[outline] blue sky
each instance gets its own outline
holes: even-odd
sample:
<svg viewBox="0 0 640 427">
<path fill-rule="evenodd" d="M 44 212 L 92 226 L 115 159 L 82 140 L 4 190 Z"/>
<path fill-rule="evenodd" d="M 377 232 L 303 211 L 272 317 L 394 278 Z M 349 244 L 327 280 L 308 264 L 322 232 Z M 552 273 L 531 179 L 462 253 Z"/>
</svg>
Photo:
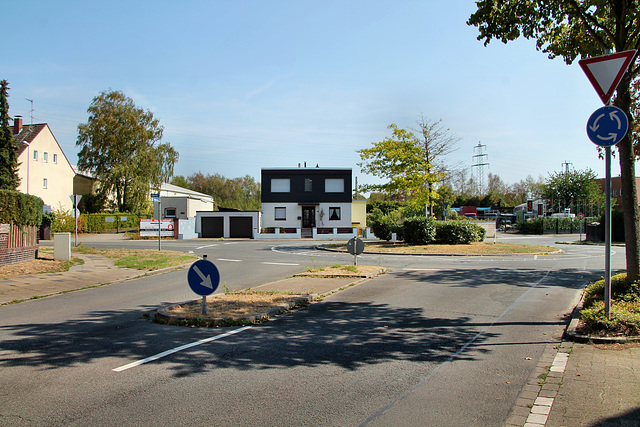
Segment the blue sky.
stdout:
<svg viewBox="0 0 640 427">
<path fill-rule="evenodd" d="M 0 78 L 10 81 L 10 115 L 22 115 L 29 124 L 32 98 L 34 123 L 48 123 L 71 163 L 77 163 L 77 125 L 87 121 L 87 109 L 94 96 L 107 89 L 121 90 L 142 108 L 151 110 L 164 127 L 164 138 L 181 154 L 174 174 L 219 173 L 229 178 L 250 175 L 259 180 L 261 168 L 294 167 L 306 161 L 308 166 L 351 167 L 360 184 L 378 181 L 359 172 L 357 151 L 389 135 L 387 126 L 392 123 L 404 128 L 414 127 L 419 116 L 442 121 L 460 141 L 449 163 L 460 162 L 471 170 L 475 145 L 486 145 L 487 172 L 499 175 L 508 184 L 562 170 L 565 160 L 577 169 L 589 168 L 604 177 L 604 164 L 585 132 L 587 118 L 602 104 L 577 63 L 568 66 L 560 59 L 550 60 L 529 41 L 521 40 L 506 45 L 493 41 L 487 48 L 476 38 L 478 29 L 465 25 L 476 4 L 469 0 L 369 1 L 212 1 L 59 1 L 9 2 L 3 6 L 3 54 L 0 58 Z M 620 171 L 614 158 L 613 176 Z"/>
</svg>

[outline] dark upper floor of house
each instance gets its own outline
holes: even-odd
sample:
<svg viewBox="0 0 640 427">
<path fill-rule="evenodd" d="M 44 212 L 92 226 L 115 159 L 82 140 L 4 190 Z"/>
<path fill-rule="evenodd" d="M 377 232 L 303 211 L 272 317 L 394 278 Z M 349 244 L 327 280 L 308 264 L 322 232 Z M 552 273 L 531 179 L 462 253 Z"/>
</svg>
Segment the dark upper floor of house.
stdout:
<svg viewBox="0 0 640 427">
<path fill-rule="evenodd" d="M 263 203 L 281 202 L 305 204 L 314 204 L 328 202 L 341 202 L 348 203 L 352 201 L 352 169 L 306 168 L 298 168 L 296 169 L 262 169 L 261 184 L 262 182 L 261 199 Z"/>
</svg>

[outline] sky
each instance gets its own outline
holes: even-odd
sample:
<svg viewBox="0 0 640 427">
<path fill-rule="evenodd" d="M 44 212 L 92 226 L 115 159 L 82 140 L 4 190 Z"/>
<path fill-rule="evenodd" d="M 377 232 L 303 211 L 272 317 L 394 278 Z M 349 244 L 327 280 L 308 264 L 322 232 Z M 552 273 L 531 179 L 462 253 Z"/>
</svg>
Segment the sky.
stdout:
<svg viewBox="0 0 640 427">
<path fill-rule="evenodd" d="M 587 118 L 603 104 L 577 63 L 570 65 L 536 50 L 534 41 L 520 40 L 506 44 L 494 40 L 487 47 L 477 39 L 478 29 L 465 23 L 476 8 L 474 0 L 322 1 L 293 0 L 123 1 L 94 2 L 65 0 L 60 1 L 9 2 L 3 5 L 3 54 L 0 58 L 0 78 L 9 81 L 10 116 L 22 115 L 25 123 L 47 123 L 71 163 L 77 164 L 77 126 L 87 121 L 90 102 L 103 91 L 121 90 L 139 107 L 151 111 L 164 128 L 164 140 L 180 153 L 173 175 L 218 174 L 231 178 L 249 175 L 259 181 L 261 168 L 315 167 L 350 168 L 360 184 L 381 182 L 361 173 L 357 151 L 390 136 L 389 124 L 414 129 L 420 116 L 442 123 L 458 141 L 457 150 L 445 160 L 477 174 L 480 168 L 471 166 L 482 159 L 484 180 L 489 171 L 510 185 L 528 177 L 543 178 L 568 166 L 579 170 L 590 168 L 603 178 L 604 162 L 586 135 Z M 619 165 L 614 158 L 612 175 L 619 175 Z M 486 157 L 477 158 L 479 143 Z"/>
</svg>

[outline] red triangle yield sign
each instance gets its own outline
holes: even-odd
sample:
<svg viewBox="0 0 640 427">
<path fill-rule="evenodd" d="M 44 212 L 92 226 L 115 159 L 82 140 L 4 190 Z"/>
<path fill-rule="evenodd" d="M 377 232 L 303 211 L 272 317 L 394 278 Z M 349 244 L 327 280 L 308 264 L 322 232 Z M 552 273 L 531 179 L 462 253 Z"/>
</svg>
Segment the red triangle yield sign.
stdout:
<svg viewBox="0 0 640 427">
<path fill-rule="evenodd" d="M 585 73 L 603 102 L 606 106 L 636 54 L 636 50 L 629 50 L 607 55 L 580 60 L 579 64 Z"/>
</svg>

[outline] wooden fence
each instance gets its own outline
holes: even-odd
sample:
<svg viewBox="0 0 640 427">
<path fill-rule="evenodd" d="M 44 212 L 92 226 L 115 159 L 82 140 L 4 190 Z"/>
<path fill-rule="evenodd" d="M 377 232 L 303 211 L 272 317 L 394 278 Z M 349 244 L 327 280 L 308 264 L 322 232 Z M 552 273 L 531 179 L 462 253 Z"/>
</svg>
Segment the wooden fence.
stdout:
<svg viewBox="0 0 640 427">
<path fill-rule="evenodd" d="M 38 228 L 34 226 L 18 226 L 11 224 L 0 224 L 0 266 L 5 265 L 18 263 L 35 259 L 37 255 L 38 246 Z"/>
</svg>

